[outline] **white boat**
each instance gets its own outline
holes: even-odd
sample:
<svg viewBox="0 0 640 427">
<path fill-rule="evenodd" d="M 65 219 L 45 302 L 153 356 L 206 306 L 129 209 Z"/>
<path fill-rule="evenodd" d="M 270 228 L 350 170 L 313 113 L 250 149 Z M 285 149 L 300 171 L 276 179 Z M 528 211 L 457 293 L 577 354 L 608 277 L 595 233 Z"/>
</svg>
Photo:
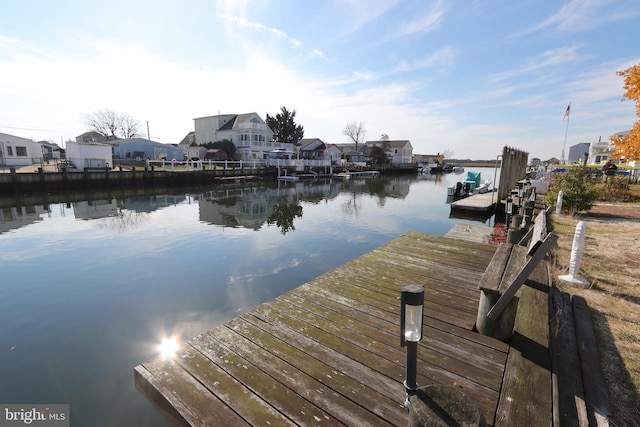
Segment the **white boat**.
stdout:
<svg viewBox="0 0 640 427">
<path fill-rule="evenodd" d="M 281 181 L 299 181 L 300 178 L 298 176 L 294 175 L 282 175 L 277 177 L 277 179 Z"/>
<path fill-rule="evenodd" d="M 460 198 L 470 196 L 470 195 L 488 193 L 491 182 L 487 180 L 480 182 L 481 176 L 479 172 L 468 172 L 465 181 L 457 183 L 447 188 L 447 197 Z"/>
<path fill-rule="evenodd" d="M 464 167 L 460 166 L 453 166 L 452 171 L 455 173 L 460 173 L 464 172 Z"/>
<path fill-rule="evenodd" d="M 334 177 L 343 179 L 348 180 L 350 179 L 351 175 L 350 173 L 338 173 L 333 175 Z"/>
</svg>

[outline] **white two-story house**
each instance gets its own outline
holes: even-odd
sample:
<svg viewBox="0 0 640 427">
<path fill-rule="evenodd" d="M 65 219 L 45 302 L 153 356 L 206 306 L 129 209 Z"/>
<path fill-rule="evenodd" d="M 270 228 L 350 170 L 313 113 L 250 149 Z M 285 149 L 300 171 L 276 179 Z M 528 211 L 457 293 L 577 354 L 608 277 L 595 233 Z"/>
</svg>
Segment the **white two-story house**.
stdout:
<svg viewBox="0 0 640 427">
<path fill-rule="evenodd" d="M 226 114 L 196 118 L 194 119 L 195 133 L 195 142 L 200 145 L 229 139 L 236 146 L 236 158 L 240 160 L 257 160 L 264 159 L 268 153 L 277 148 L 284 148 L 291 149 L 291 144 L 282 144 L 273 142 L 273 133 L 262 118 L 256 113 L 248 113 L 244 114 Z"/>
<path fill-rule="evenodd" d="M 409 164 L 413 162 L 413 147 L 409 140 L 382 140 L 378 141 L 366 141 L 366 146 L 370 148 L 375 146 L 386 147 L 386 153 L 392 164 Z"/>
</svg>

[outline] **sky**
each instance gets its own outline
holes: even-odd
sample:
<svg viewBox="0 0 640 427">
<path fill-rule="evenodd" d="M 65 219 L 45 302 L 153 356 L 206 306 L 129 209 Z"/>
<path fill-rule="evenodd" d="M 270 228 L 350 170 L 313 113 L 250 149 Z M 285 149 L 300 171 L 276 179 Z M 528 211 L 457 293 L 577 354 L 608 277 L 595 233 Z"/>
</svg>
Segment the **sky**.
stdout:
<svg viewBox="0 0 640 427">
<path fill-rule="evenodd" d="M 350 142 L 343 130 L 348 123 L 363 122 L 367 140 L 379 140 L 384 133 L 392 140 L 410 140 L 416 154 L 444 153 L 456 159 L 495 159 L 506 145 L 523 150 L 531 157 L 560 159 L 562 150 L 578 143 L 606 140 L 614 133 L 630 129 L 636 120 L 634 102 L 622 101 L 624 80 L 615 73 L 640 62 L 640 0 L 219 0 L 113 0 L 106 2 L 79 0 L 23 0 L 3 3 L 0 15 L 0 132 L 61 144 L 88 130 L 86 116 L 106 108 L 139 119 L 143 135 L 161 143 L 179 143 L 194 127 L 193 118 L 222 114 L 258 113 L 262 118 L 279 113 L 281 107 L 296 111 L 296 122 L 304 127 L 304 138 L 319 138 L 329 144 Z M 562 119 L 570 103 L 570 117 Z"/>
</svg>

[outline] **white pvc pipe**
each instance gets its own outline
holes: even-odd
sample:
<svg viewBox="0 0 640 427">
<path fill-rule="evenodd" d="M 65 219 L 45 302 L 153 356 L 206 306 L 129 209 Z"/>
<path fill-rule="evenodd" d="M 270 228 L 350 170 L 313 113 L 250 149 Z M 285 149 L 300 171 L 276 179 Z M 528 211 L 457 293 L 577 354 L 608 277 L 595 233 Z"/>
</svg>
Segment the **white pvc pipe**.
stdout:
<svg viewBox="0 0 640 427">
<path fill-rule="evenodd" d="M 577 276 L 579 271 L 584 251 L 584 244 L 586 232 L 586 227 L 585 222 L 581 221 L 576 225 L 576 229 L 573 242 L 569 267 L 569 275 L 560 275 L 558 279 L 584 287 L 588 286 L 589 282 Z"/>
<path fill-rule="evenodd" d="M 560 216 L 563 202 L 563 192 L 564 191 L 560 190 L 557 197 L 556 210 L 556 215 Z"/>
</svg>

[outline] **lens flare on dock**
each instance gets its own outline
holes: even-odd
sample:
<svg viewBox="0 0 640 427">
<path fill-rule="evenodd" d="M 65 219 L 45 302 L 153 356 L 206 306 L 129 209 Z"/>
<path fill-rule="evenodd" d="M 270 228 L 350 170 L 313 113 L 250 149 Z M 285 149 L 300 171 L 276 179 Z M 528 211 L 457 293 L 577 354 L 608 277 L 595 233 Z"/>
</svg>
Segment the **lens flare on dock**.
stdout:
<svg viewBox="0 0 640 427">
<path fill-rule="evenodd" d="M 163 358 L 171 357 L 174 356 L 179 347 L 180 338 L 176 336 L 173 336 L 169 338 L 163 338 L 161 343 L 158 347 L 158 350 Z"/>
</svg>

